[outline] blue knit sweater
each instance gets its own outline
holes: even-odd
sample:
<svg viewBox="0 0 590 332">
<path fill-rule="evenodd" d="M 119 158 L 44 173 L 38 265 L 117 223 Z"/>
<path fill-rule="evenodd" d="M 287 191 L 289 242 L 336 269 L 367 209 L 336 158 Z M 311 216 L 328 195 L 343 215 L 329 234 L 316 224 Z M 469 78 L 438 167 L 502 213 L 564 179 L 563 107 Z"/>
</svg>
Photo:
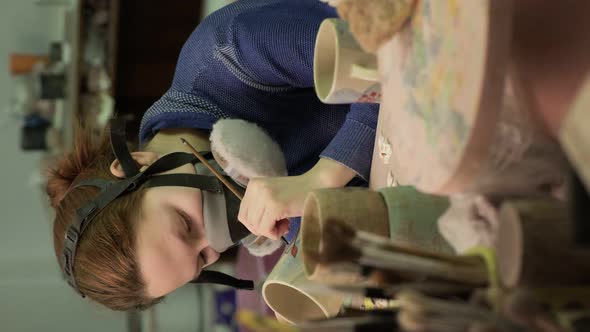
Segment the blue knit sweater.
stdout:
<svg viewBox="0 0 590 332">
<path fill-rule="evenodd" d="M 322 157 L 338 161 L 355 171 L 362 179 L 368 180 L 378 112 L 378 104 L 329 105 L 321 103 L 316 96 L 313 86 L 313 53 L 316 36 L 320 23 L 326 18 L 337 16 L 333 9 L 317 0 L 240 0 L 215 12 L 202 21 L 186 42 L 180 54 L 171 89 L 144 114 L 140 130 L 140 142 L 146 142 L 161 128 L 194 128 L 210 130 L 215 122 L 222 118 L 239 118 L 256 123 L 267 131 L 280 146 L 285 154 L 289 175 L 298 175 L 308 170 Z"/>
</svg>

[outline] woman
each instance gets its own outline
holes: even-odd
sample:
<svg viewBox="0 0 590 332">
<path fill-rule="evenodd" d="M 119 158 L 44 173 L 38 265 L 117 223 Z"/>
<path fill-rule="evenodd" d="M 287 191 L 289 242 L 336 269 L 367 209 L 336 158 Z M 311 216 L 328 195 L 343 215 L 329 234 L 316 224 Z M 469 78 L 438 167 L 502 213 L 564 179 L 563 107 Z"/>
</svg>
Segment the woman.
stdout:
<svg viewBox="0 0 590 332">
<path fill-rule="evenodd" d="M 184 137 L 199 151 L 209 150 L 208 134 L 217 119 L 238 118 L 258 124 L 279 144 L 285 155 L 289 177 L 251 179 L 239 210 L 239 219 L 252 233 L 275 239 L 296 228 L 277 220 L 301 215 L 303 200 L 309 191 L 320 188 L 346 186 L 356 177 L 365 185 L 369 173 L 378 109 L 378 104 L 325 105 L 318 100 L 314 92 L 312 66 L 315 37 L 322 19 L 336 16 L 332 8 L 316 0 L 243 0 L 228 6 L 207 17 L 190 36 L 182 50 L 170 90 L 145 113 L 140 130 L 141 150 L 131 154 L 142 170 L 170 152 L 188 151 L 179 138 Z M 193 188 L 167 186 L 141 189 L 115 200 L 97 215 L 79 240 L 74 266 L 76 284 L 79 291 L 96 301 L 116 310 L 141 309 L 147 307 L 200 274 L 201 270 L 217 260 L 219 253 L 212 249 L 204 236 L 201 191 Z M 117 179 L 125 176 L 122 167 L 114 156 L 106 139 L 99 146 L 93 146 L 88 138 L 79 136 L 73 153 L 66 157 L 54 172 L 47 189 L 57 213 L 54 226 L 54 245 L 58 257 L 64 248 L 64 235 L 78 208 L 97 195 L 97 189 L 89 186 L 75 187 L 80 181 L 91 178 Z M 166 173 L 195 173 L 195 168 L 188 163 Z"/>
</svg>

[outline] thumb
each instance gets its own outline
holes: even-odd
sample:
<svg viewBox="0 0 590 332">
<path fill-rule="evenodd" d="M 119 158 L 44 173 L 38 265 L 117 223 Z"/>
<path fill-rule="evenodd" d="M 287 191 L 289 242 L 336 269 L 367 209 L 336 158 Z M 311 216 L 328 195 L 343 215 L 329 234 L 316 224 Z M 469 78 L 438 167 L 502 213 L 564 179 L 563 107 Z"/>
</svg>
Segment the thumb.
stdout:
<svg viewBox="0 0 590 332">
<path fill-rule="evenodd" d="M 273 228 L 273 232 L 275 236 L 280 238 L 281 236 L 285 236 L 290 230 L 290 223 L 289 219 L 281 219 L 275 223 L 275 227 Z"/>
</svg>

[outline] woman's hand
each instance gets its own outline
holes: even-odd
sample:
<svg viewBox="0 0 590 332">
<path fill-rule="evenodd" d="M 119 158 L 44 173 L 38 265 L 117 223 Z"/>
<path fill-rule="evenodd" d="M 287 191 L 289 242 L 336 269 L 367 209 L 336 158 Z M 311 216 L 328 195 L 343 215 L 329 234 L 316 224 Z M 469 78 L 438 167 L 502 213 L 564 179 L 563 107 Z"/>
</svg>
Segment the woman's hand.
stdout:
<svg viewBox="0 0 590 332">
<path fill-rule="evenodd" d="M 285 218 L 302 216 L 303 204 L 308 193 L 316 189 L 342 187 L 348 183 L 355 175 L 351 169 L 335 161 L 327 159 L 321 159 L 310 171 L 298 176 L 258 178 L 250 179 L 239 210 L 238 218 L 253 234 L 277 240 L 289 231 L 289 221 Z"/>
</svg>

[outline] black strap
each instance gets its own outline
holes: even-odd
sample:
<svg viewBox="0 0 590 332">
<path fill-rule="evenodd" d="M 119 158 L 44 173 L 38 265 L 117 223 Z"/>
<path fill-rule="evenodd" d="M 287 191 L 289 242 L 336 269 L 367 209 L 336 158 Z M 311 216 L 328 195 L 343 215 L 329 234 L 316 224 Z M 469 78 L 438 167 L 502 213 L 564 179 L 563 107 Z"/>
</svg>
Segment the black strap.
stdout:
<svg viewBox="0 0 590 332">
<path fill-rule="evenodd" d="M 224 189 L 224 195 L 226 204 L 226 214 L 230 236 L 231 240 L 235 243 L 237 243 L 252 233 L 237 219 L 237 218 L 241 202 L 242 201 L 228 189 Z M 242 188 L 234 181 L 228 177 L 224 177 L 229 181 L 233 183 L 235 188 L 243 194 L 244 194 Z"/>
<path fill-rule="evenodd" d="M 116 181 L 111 181 L 105 184 L 99 180 L 85 181 L 91 185 L 106 186 L 106 189 L 101 191 L 98 196 L 77 210 L 79 219 L 71 225 L 81 234 L 85 229 L 90 220 L 105 207 L 117 198 L 125 193 L 133 191 L 140 187 L 144 182 L 150 178 L 152 174 L 159 173 L 175 168 L 187 163 L 193 162 L 196 158 L 190 154 L 178 152 L 166 155 L 159 159 L 147 168 L 144 172 L 138 173 L 132 177 Z"/>
<path fill-rule="evenodd" d="M 193 174 L 176 173 L 178 174 L 169 174 L 156 176 L 152 176 L 144 185 L 147 187 L 170 186 L 179 186 L 199 188 L 199 189 L 217 193 L 222 193 L 222 183 L 216 178 L 212 176 Z"/>
<path fill-rule="evenodd" d="M 144 172 L 146 176 L 155 174 L 167 171 L 178 167 L 188 163 L 194 163 L 199 160 L 193 155 L 189 153 L 181 152 L 174 152 L 163 156 L 150 165 Z"/>
<path fill-rule="evenodd" d="M 216 271 L 206 270 L 208 271 L 201 271 L 200 276 L 189 283 L 211 283 L 228 286 L 238 289 L 245 290 L 254 290 L 254 282 L 251 280 L 247 280 L 239 279 L 223 273 Z"/>
<path fill-rule="evenodd" d="M 134 159 L 132 158 L 127 146 L 126 140 L 125 121 L 121 119 L 114 119 L 110 121 L 111 126 L 110 129 L 110 133 L 111 143 L 114 155 L 121 165 L 126 177 L 131 177 L 139 173 L 139 169 Z"/>
</svg>

